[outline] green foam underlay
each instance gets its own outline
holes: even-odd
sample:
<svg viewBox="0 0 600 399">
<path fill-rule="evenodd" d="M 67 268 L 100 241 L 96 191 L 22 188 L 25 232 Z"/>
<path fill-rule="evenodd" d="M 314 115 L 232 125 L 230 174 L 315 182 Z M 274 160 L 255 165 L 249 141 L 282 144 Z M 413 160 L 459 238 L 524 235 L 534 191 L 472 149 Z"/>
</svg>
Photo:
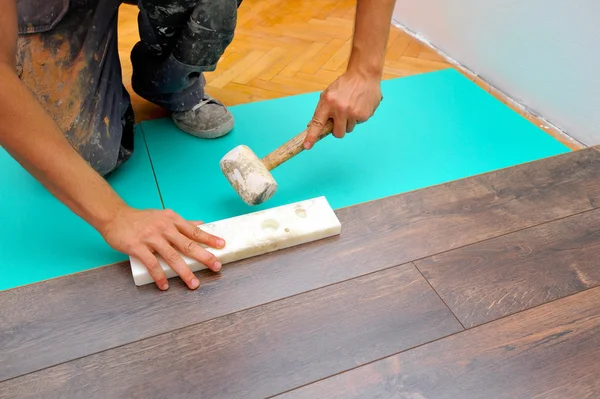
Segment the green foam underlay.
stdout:
<svg viewBox="0 0 600 399">
<path fill-rule="evenodd" d="M 143 122 L 136 132 L 136 152 L 108 181 L 128 203 L 139 208 L 161 208 L 157 182 L 165 205 L 188 219 L 208 222 L 323 195 L 335 209 L 422 188 L 568 152 L 568 148 L 516 113 L 453 69 L 384 81 L 382 85 L 384 99 L 374 117 L 341 140 L 329 136 L 315 146 L 283 164 L 272 172 L 279 185 L 276 195 L 264 204 L 254 207 L 244 204 L 219 170 L 219 159 L 236 145 L 246 144 L 261 158 L 303 130 L 312 116 L 320 94 L 313 93 L 229 107 L 235 116 L 235 128 L 229 135 L 215 140 L 202 140 L 180 132 L 169 118 Z M 0 164 L 3 187 L 0 191 L 0 218 L 3 228 L 0 233 L 0 290 L 75 273 L 129 258 L 109 248 L 97 232 L 59 202 L 20 167 L 4 150 L 0 150 Z M 152 161 L 151 165 L 144 142 L 145 138 Z"/>
<path fill-rule="evenodd" d="M 568 148 L 522 117 L 453 69 L 443 71 L 384 81 L 382 87 L 384 99 L 376 113 L 368 122 L 357 126 L 353 132 L 340 140 L 330 135 L 317 144 L 312 150 L 303 152 L 271 172 L 279 186 L 273 198 L 262 205 L 251 207 L 242 202 L 220 171 L 219 160 L 231 149 L 240 144 L 247 145 L 261 158 L 303 130 L 312 116 L 319 98 L 319 92 L 231 107 L 235 120 L 235 128 L 229 135 L 215 140 L 200 140 L 178 130 L 169 119 L 142 122 L 165 206 L 179 212 L 186 218 L 208 222 L 275 206 L 324 195 L 334 209 L 418 189 L 566 152 Z"/>
<path fill-rule="evenodd" d="M 82 271 L 128 259 L 124 254 L 114 251 L 91 226 L 74 214 L 25 171 L 10 155 L 0 148 L 0 167 L 3 187 L 0 191 L 0 219 L 2 223 L 0 246 L 0 290 L 11 288 Z M 161 208 L 161 203 L 144 142 L 141 132 L 137 128 L 134 154 L 130 160 L 107 179 L 111 185 L 124 199 L 130 205 L 143 208 Z"/>
</svg>

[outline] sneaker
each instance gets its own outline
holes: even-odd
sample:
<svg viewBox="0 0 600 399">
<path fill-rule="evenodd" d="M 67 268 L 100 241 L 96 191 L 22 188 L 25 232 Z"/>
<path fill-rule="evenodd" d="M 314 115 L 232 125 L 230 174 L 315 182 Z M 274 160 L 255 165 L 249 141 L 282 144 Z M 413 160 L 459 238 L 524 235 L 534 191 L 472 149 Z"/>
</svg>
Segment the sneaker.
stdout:
<svg viewBox="0 0 600 399">
<path fill-rule="evenodd" d="M 177 127 L 187 133 L 197 137 L 209 139 L 223 136 L 230 132 L 233 128 L 234 123 L 233 116 L 229 110 L 220 102 L 216 99 L 205 93 L 203 99 L 196 105 L 191 110 L 171 113 L 171 117 Z"/>
</svg>

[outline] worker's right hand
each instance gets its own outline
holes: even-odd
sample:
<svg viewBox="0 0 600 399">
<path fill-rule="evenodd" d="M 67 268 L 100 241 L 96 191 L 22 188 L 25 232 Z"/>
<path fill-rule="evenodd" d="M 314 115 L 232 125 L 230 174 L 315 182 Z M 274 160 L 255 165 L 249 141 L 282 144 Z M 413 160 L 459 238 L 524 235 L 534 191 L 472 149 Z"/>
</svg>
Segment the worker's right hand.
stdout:
<svg viewBox="0 0 600 399">
<path fill-rule="evenodd" d="M 170 210 L 140 210 L 127 207 L 117 212 L 115 217 L 99 229 L 103 237 L 110 246 L 116 250 L 137 258 L 145 265 L 159 289 L 164 290 L 168 289 L 168 281 L 154 253 L 158 253 L 182 279 L 190 289 L 198 288 L 199 282 L 179 253 L 196 260 L 215 272 L 221 270 L 221 264 L 215 256 L 201 246 L 200 243 L 213 248 L 222 248 L 225 244 L 223 239 L 210 234 L 197 227 L 199 223 L 195 224 L 184 220 L 181 216 Z"/>
<path fill-rule="evenodd" d="M 343 74 L 332 83 L 322 92 L 312 119 L 308 126 L 307 133 L 303 145 L 306 150 L 311 149 L 315 144 L 322 130 L 326 125 L 328 119 L 332 119 L 334 123 L 332 133 L 334 137 L 341 139 L 348 133 L 352 132 L 357 124 L 365 122 L 372 117 L 383 99 L 380 86 L 380 78 L 376 75 L 368 74 L 349 70 Z"/>
</svg>

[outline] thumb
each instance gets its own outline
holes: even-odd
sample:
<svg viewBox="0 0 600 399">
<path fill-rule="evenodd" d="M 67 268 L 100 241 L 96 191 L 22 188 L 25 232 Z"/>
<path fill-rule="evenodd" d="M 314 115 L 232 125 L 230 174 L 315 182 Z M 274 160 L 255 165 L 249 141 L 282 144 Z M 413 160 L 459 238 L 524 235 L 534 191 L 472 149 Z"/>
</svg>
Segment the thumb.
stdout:
<svg viewBox="0 0 600 399">
<path fill-rule="evenodd" d="M 307 150 L 311 149 L 316 142 L 326 123 L 329 118 L 329 114 L 327 109 L 320 101 L 314 114 L 313 118 L 308 125 L 307 133 L 304 142 L 304 148 Z"/>
</svg>

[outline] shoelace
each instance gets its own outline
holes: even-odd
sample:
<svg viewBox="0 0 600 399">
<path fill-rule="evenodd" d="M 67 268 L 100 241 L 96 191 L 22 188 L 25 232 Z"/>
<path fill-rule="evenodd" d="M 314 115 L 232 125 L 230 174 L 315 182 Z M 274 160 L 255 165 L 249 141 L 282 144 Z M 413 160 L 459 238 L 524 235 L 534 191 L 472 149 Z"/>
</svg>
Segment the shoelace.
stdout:
<svg viewBox="0 0 600 399">
<path fill-rule="evenodd" d="M 202 106 L 209 103 L 212 100 L 209 98 L 205 99 L 204 99 L 194 106 L 191 110 L 192 111 L 196 111 L 198 109 Z"/>
<path fill-rule="evenodd" d="M 210 103 L 221 104 L 219 101 L 209 96 L 202 100 L 191 109 L 191 111 L 195 111 L 204 105 Z"/>
</svg>

